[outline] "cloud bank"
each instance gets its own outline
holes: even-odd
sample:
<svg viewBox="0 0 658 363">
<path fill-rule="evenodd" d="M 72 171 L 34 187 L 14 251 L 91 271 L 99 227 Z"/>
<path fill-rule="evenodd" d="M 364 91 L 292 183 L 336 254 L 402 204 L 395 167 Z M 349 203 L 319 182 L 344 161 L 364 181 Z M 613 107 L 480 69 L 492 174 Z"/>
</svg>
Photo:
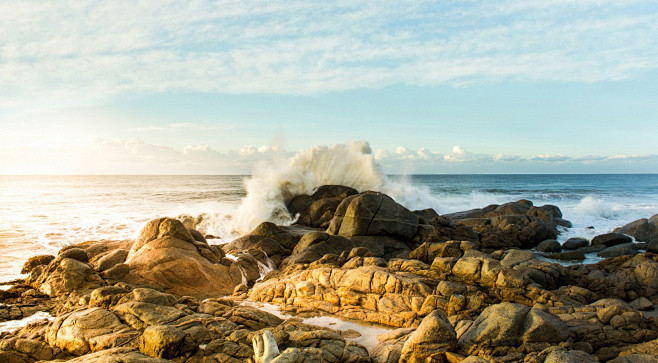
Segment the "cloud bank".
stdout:
<svg viewBox="0 0 658 363">
<path fill-rule="evenodd" d="M 130 140 L 93 138 L 75 143 L 42 142 L 38 143 L 27 143 L 19 148 L 0 148 L 0 174 L 10 175 L 15 174 L 179 174 L 187 175 L 200 174 L 251 174 L 256 164 L 293 156 L 296 152 L 289 152 L 278 146 L 245 146 L 237 150 L 221 152 L 207 146 L 191 145 L 179 150 L 169 147 L 150 144 L 140 140 Z M 658 173 L 658 154 L 571 157 L 563 155 L 551 155 L 545 154 L 528 157 L 497 154 L 493 155 L 472 153 L 459 146 L 454 146 L 450 152 L 437 152 L 424 148 L 413 150 L 400 146 L 394 150 L 378 149 L 372 153 L 374 160 L 389 174 L 477 173 L 611 173 L 636 172 Z"/>
<path fill-rule="evenodd" d="M 60 105 L 73 99 L 105 97 L 127 92 L 195 91 L 233 93 L 312 94 L 395 85 L 462 85 L 511 79 L 568 82 L 590 82 L 625 79 L 658 68 L 658 9 L 652 0 L 615 1 L 611 0 L 546 1 L 444 2 L 417 0 L 387 2 L 357 1 L 313 2 L 292 0 L 280 1 L 131 1 L 51 0 L 37 1 L 5 0 L 0 3 L 0 78 L 2 82 L 0 107 L 23 105 L 27 102 L 50 102 Z"/>
</svg>

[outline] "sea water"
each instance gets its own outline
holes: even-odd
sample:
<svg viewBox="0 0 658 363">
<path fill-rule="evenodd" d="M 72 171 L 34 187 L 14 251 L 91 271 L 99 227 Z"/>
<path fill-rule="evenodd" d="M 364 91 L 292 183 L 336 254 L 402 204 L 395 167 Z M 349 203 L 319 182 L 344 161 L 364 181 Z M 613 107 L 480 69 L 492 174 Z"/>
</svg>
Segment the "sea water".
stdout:
<svg viewBox="0 0 658 363">
<path fill-rule="evenodd" d="M 400 176 L 372 175 L 375 165 L 359 164 L 360 171 L 333 180 L 331 176 L 280 169 L 279 175 L 270 171 L 247 176 L 0 176 L 0 282 L 22 277 L 20 270 L 24 260 L 33 255 L 56 253 L 62 246 L 90 240 L 133 239 L 148 220 L 164 216 L 184 219 L 203 233 L 217 236 L 210 243 L 224 243 L 248 231 L 264 220 L 285 224 L 294 223 L 294 218 L 280 209 L 294 193 L 308 193 L 321 184 L 348 184 L 360 190 L 382 190 L 411 209 L 433 208 L 442 214 L 524 199 L 532 200 L 535 205 L 551 204 L 559 206 L 565 218 L 573 222 L 573 228 L 562 230 L 558 240 L 563 241 L 572 236 L 593 237 L 640 218 L 646 218 L 658 213 L 658 175 L 420 175 Z M 348 169 L 355 167 L 349 163 L 336 165 L 325 159 L 324 168 Z"/>
</svg>

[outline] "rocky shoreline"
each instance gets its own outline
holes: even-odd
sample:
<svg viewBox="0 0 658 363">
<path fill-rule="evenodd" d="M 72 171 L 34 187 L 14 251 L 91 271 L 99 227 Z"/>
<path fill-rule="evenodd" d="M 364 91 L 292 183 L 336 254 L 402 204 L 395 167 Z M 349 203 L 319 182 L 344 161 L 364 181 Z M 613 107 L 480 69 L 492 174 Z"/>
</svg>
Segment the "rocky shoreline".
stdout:
<svg viewBox="0 0 658 363">
<path fill-rule="evenodd" d="M 433 210 L 409 211 L 389 197 L 377 192 L 360 193 L 345 186 L 323 186 L 311 195 L 296 196 L 288 202 L 287 209 L 299 217 L 296 225 L 284 227 L 265 222 L 248 234 L 224 245 L 210 245 L 201 233 L 175 219 L 161 218 L 147 223 L 136 240 L 87 242 L 62 249 L 57 256 L 35 256 L 26 262 L 22 272 L 30 275 L 24 280 L 12 281 L 10 289 L 0 292 L 0 322 L 28 318 L 39 312 L 49 312 L 52 317 L 0 335 L 0 362 L 68 361 L 73 362 L 398 362 L 658 362 L 658 215 L 632 223 L 590 240 L 574 238 L 561 245 L 556 239 L 561 229 L 572 226 L 555 205 L 536 206 L 525 200 L 440 216 Z M 359 331 L 307 324 L 305 318 L 326 315 L 385 328 L 375 344 L 367 346 L 358 343 Z M 595 264 L 560 265 L 561 260 L 577 261 L 594 252 L 604 260 Z M 264 303 L 276 305 L 286 316 L 259 307 Z"/>
</svg>

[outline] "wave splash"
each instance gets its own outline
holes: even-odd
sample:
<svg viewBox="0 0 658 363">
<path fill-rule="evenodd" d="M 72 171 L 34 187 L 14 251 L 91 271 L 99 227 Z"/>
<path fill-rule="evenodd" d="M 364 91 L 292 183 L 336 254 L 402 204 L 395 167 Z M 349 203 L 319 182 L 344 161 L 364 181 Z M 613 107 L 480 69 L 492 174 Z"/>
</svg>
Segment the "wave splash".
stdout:
<svg viewBox="0 0 658 363">
<path fill-rule="evenodd" d="M 252 177 L 244 183 L 247 194 L 235 212 L 233 219 L 233 229 L 236 234 L 244 234 L 249 232 L 262 222 L 268 221 L 281 225 L 289 225 L 294 223 L 294 217 L 289 214 L 286 205 L 294 196 L 313 193 L 315 189 L 323 185 L 337 184 L 351 187 L 360 192 L 371 190 L 383 192 L 408 208 L 426 208 L 435 203 L 428 189 L 414 186 L 403 180 L 393 181 L 386 176 L 377 162 L 368 143 L 364 141 L 352 141 L 345 144 L 337 144 L 329 146 L 316 146 L 298 153 L 290 158 L 279 158 L 269 162 L 257 164 Z"/>
</svg>

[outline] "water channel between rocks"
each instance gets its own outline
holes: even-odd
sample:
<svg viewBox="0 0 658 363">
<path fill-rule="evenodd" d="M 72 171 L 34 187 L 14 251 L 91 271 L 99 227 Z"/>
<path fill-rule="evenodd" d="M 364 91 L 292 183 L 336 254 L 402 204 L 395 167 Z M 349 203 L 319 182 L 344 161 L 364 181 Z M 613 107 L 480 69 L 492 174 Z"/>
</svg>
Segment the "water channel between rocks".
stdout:
<svg viewBox="0 0 658 363">
<path fill-rule="evenodd" d="M 353 321 L 345 320 L 332 316 L 319 316 L 308 318 L 304 318 L 293 315 L 282 313 L 279 306 L 273 304 L 249 301 L 243 301 L 241 305 L 249 306 L 274 315 L 282 319 L 299 318 L 304 323 L 310 325 L 341 331 L 356 331 L 361 335 L 353 338 L 345 337 L 346 339 L 362 345 L 371 353 L 377 345 L 379 335 L 395 329 Z"/>
</svg>

